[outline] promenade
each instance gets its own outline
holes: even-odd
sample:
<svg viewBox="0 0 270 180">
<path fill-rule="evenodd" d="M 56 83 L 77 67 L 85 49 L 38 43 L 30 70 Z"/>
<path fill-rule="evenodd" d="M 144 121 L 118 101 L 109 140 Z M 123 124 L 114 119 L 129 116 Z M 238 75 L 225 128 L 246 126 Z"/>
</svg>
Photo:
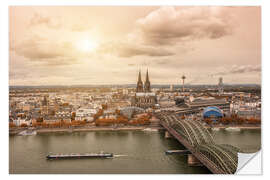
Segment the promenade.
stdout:
<svg viewBox="0 0 270 180">
<path fill-rule="evenodd" d="M 99 131 L 130 131 L 143 130 L 148 128 L 154 130 L 160 130 L 164 129 L 163 127 L 159 126 L 153 126 L 150 125 L 146 126 L 129 126 L 111 127 L 101 126 L 103 127 L 89 126 L 76 127 L 64 128 L 65 127 L 57 128 L 37 128 L 32 130 L 34 130 L 38 133 L 37 134 L 45 133 L 64 132 L 80 132 Z M 15 135 L 22 131 L 26 130 L 28 128 L 13 128 L 15 129 L 10 129 L 9 135 Z"/>
</svg>

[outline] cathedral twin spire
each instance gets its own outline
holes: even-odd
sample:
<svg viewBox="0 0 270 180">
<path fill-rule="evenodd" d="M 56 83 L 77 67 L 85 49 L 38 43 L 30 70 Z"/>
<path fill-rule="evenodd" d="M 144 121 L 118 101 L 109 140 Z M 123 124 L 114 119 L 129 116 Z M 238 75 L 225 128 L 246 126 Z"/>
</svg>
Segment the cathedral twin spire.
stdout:
<svg viewBox="0 0 270 180">
<path fill-rule="evenodd" d="M 136 92 L 151 92 L 151 84 L 150 82 L 148 72 L 148 68 L 146 74 L 146 79 L 143 87 L 143 83 L 141 79 L 141 71 L 139 71 L 138 80 L 137 85 Z"/>
</svg>

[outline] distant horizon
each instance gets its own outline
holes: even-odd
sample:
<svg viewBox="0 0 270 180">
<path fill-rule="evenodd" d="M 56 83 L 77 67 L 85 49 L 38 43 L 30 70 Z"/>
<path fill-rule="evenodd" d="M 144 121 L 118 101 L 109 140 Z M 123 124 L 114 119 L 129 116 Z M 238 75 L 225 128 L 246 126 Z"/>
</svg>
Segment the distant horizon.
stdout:
<svg viewBox="0 0 270 180">
<path fill-rule="evenodd" d="M 92 86 L 132 86 L 136 87 L 136 84 L 134 83 L 132 84 L 86 84 L 68 85 L 9 85 L 9 87 L 53 87 L 60 87 L 71 86 L 69 87 L 76 86 L 85 86 L 83 87 Z M 233 84 L 224 83 L 223 86 L 242 86 L 240 85 L 249 86 L 261 86 L 261 84 L 251 83 L 241 84 L 237 83 Z M 168 86 L 170 87 L 172 85 L 175 87 L 182 87 L 182 85 L 181 84 L 151 84 L 151 87 L 156 86 Z M 216 86 L 219 84 L 186 84 L 183 86 Z"/>
</svg>

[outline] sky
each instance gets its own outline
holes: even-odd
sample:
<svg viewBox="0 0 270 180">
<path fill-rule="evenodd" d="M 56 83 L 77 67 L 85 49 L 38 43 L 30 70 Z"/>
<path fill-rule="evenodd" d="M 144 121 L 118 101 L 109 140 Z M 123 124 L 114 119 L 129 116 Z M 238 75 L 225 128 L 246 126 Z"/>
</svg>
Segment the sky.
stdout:
<svg viewBox="0 0 270 180">
<path fill-rule="evenodd" d="M 186 84 L 217 84 L 220 76 L 225 84 L 261 84 L 261 7 L 250 7 L 178 6 L 174 7 L 168 6 L 161 7 L 155 6 L 118 6 L 44 6 L 40 7 L 34 6 L 10 6 L 9 11 L 9 82 L 10 86 L 17 85 L 33 86 L 40 85 L 72 85 L 117 84 L 136 84 L 139 70 L 142 72 L 142 79 L 145 80 L 145 74 L 148 67 L 151 84 L 180 84 L 182 74 L 186 75 Z"/>
</svg>

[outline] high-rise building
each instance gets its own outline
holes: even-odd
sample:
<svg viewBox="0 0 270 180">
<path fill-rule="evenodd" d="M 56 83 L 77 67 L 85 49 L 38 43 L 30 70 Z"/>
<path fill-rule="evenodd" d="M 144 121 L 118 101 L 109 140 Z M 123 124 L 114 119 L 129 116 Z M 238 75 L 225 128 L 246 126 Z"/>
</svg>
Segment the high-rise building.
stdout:
<svg viewBox="0 0 270 180">
<path fill-rule="evenodd" d="M 219 95 L 223 94 L 224 91 L 223 86 L 223 78 L 221 77 L 219 78 L 218 89 Z"/>
<path fill-rule="evenodd" d="M 172 83 L 170 86 L 170 91 L 174 91 L 174 87 Z"/>
</svg>

